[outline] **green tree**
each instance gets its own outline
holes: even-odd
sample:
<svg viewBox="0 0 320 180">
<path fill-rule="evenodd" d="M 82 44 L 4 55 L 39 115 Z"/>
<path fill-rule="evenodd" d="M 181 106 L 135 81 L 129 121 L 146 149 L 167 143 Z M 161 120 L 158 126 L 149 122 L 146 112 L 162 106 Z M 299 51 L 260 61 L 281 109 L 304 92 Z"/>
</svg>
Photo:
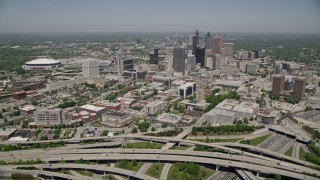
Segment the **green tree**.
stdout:
<svg viewBox="0 0 320 180">
<path fill-rule="evenodd" d="M 138 131 L 136 127 L 134 127 L 131 131 L 131 133 L 137 133 Z"/>
</svg>

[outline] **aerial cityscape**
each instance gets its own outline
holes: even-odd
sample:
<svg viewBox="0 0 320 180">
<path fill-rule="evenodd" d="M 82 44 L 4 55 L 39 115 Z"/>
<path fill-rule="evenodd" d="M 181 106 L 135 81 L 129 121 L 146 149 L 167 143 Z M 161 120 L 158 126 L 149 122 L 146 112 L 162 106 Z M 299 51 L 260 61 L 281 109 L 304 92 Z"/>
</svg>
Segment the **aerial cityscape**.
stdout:
<svg viewBox="0 0 320 180">
<path fill-rule="evenodd" d="M 0 0 L 0 179 L 27 180 L 52 179 L 89 180 L 93 179 L 116 180 L 134 179 L 157 180 L 271 180 L 320 179 L 320 2 L 316 0 L 272 0 L 214 1 L 206 0 L 192 1 L 166 0 L 160 1 L 136 0 L 102 1 L 68 0 L 47 1 L 35 0 L 24 1 L 14 0 Z"/>
</svg>

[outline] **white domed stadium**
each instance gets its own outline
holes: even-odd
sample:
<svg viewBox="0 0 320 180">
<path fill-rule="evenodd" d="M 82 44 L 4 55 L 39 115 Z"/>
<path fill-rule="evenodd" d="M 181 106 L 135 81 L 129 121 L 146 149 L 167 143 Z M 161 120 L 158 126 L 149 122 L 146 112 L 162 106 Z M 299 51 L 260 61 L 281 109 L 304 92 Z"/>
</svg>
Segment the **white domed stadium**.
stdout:
<svg viewBox="0 0 320 180">
<path fill-rule="evenodd" d="M 55 60 L 53 59 L 42 58 L 34 60 L 25 63 L 25 65 L 23 67 L 24 70 L 50 70 L 55 69 L 61 66 L 61 61 Z"/>
</svg>

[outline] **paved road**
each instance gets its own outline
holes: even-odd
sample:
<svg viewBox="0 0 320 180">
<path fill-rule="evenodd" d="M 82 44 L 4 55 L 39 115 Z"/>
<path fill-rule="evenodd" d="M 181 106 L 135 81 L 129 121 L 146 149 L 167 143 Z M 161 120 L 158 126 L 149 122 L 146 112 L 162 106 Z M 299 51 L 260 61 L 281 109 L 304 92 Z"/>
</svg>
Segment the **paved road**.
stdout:
<svg viewBox="0 0 320 180">
<path fill-rule="evenodd" d="M 56 177 L 65 179 L 74 180 L 79 180 L 80 178 L 74 176 L 61 173 L 53 172 L 49 171 L 35 170 L 27 170 L 15 169 L 11 166 L 0 166 L 0 174 L 8 174 L 17 173 L 26 174 L 30 174 L 35 176 L 42 175 L 46 176 L 50 178 L 52 177 Z"/>
<path fill-rule="evenodd" d="M 236 176 L 236 174 L 229 172 L 224 171 L 220 171 L 220 172 L 213 174 L 215 175 L 207 179 L 210 180 L 232 180 L 232 178 Z"/>
<path fill-rule="evenodd" d="M 144 174 L 145 174 L 150 167 L 151 167 L 152 163 L 145 163 L 139 170 L 138 172 Z"/>
<path fill-rule="evenodd" d="M 299 159 L 299 153 L 300 147 L 300 143 L 295 142 L 292 155 L 293 157 L 294 158 Z"/>
<path fill-rule="evenodd" d="M 166 180 L 168 176 L 169 171 L 172 165 L 173 164 L 166 163 L 163 168 L 162 172 L 161 173 L 160 180 Z"/>
<path fill-rule="evenodd" d="M 95 154 L 69 154 L 65 156 L 57 155 L 51 156 L 48 158 L 42 160 L 52 162 L 57 162 L 61 160 L 71 161 L 78 160 L 80 156 L 85 160 L 96 161 L 100 160 L 101 161 L 107 161 L 129 159 L 134 159 L 144 161 L 158 161 L 162 162 L 162 161 L 166 162 L 170 161 L 179 162 L 192 162 L 206 164 L 218 165 L 222 167 L 227 167 L 242 168 L 254 171 L 258 171 L 263 172 L 268 174 L 273 173 L 281 175 L 285 175 L 291 177 L 303 179 L 304 175 L 301 173 L 305 172 L 313 174 L 314 173 L 318 175 L 320 174 L 320 172 L 306 167 L 299 166 L 298 169 L 289 162 L 287 166 L 275 165 L 271 167 L 265 165 L 261 165 L 228 160 L 211 158 L 190 156 L 180 155 L 169 155 L 147 154 L 102 154 L 97 155 Z M 68 166 L 73 168 L 78 166 L 78 164 L 67 164 Z M 83 168 L 90 169 L 90 166 L 94 166 L 92 165 L 87 165 Z M 62 163 L 57 165 L 63 165 Z"/>
<path fill-rule="evenodd" d="M 182 139 L 174 139 L 171 137 L 155 137 L 151 136 L 131 135 L 120 135 L 116 137 L 106 137 L 108 136 L 101 137 L 97 137 L 85 138 L 79 139 L 79 141 L 84 140 L 102 140 L 106 139 L 111 140 L 115 138 L 132 138 L 136 139 L 155 140 L 171 142 L 177 142 L 196 145 L 204 145 L 204 146 L 216 148 L 228 151 L 229 152 L 239 153 L 245 155 L 253 157 L 269 159 L 272 159 L 266 157 L 254 154 L 255 153 L 244 152 L 240 150 L 228 147 L 235 147 L 237 148 L 240 147 L 248 148 L 254 151 L 269 155 L 274 157 L 281 158 L 285 160 L 289 160 L 295 163 L 313 165 L 310 163 L 306 162 L 286 156 L 282 154 L 269 151 L 263 148 L 259 148 L 259 147 L 242 144 L 232 143 L 207 143 L 188 140 Z M 62 140 L 47 140 L 45 141 L 21 142 L 20 144 L 41 143 L 55 142 L 59 142 Z M 1 144 L 16 144 L 16 142 L 2 142 Z M 69 141 L 73 142 L 78 140 L 75 139 L 73 140 L 67 139 L 66 138 L 65 142 L 69 142 Z"/>
</svg>

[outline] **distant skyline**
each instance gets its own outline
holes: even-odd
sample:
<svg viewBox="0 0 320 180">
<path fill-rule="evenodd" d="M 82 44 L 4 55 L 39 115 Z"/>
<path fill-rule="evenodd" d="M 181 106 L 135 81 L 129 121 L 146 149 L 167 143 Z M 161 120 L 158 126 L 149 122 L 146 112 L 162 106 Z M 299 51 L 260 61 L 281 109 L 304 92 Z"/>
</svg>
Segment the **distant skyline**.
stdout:
<svg viewBox="0 0 320 180">
<path fill-rule="evenodd" d="M 320 0 L 196 0 L 97 0 L 0 0 L 0 32 L 191 32 L 198 28 L 200 32 L 268 32 L 273 33 L 278 32 L 301 33 L 320 33 Z"/>
</svg>

